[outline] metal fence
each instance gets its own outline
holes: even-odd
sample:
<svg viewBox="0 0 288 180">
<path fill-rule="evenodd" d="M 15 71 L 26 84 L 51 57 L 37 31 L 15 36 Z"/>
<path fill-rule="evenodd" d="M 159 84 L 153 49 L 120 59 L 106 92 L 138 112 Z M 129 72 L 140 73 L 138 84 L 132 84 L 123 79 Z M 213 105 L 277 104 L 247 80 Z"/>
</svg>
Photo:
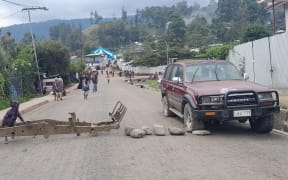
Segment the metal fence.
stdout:
<svg viewBox="0 0 288 180">
<path fill-rule="evenodd" d="M 14 75 L 10 75 L 9 78 L 11 84 L 10 85 L 10 89 L 11 97 L 9 98 L 14 99 L 22 98 L 23 96 L 23 90 L 22 79 L 21 75 L 13 74 Z"/>
<path fill-rule="evenodd" d="M 279 34 L 269 37 L 250 42 L 236 46 L 230 51 L 227 60 L 231 62 L 244 72 L 248 73 L 249 77 L 249 80 L 269 87 L 275 89 L 279 90 L 280 93 L 284 94 L 288 94 L 288 70 L 287 72 L 288 64 L 288 33 L 284 32 L 286 33 Z"/>
</svg>

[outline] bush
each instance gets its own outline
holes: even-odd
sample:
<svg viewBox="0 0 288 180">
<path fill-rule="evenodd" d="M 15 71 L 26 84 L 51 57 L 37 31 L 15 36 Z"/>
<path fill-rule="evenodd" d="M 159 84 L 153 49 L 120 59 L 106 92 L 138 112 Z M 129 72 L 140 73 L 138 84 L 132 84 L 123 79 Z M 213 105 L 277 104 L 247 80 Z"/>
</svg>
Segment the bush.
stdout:
<svg viewBox="0 0 288 180">
<path fill-rule="evenodd" d="M 6 99 L 8 98 L 4 99 L 1 99 L 0 102 L 0 110 L 2 110 L 10 107 L 10 99 Z M 18 99 L 19 102 L 21 103 L 29 101 L 31 99 L 29 97 L 26 97 Z M 0 118 L 2 118 L 1 116 Z"/>
</svg>

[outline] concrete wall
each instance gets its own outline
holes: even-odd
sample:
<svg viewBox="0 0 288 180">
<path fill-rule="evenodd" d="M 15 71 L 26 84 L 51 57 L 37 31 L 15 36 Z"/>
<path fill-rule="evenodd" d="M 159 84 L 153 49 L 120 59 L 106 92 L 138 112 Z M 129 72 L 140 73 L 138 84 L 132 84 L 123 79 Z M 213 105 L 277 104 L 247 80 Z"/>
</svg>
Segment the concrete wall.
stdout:
<svg viewBox="0 0 288 180">
<path fill-rule="evenodd" d="M 280 113 L 279 113 L 275 115 L 274 128 L 275 129 L 283 131 L 288 132 L 288 110 L 286 109 L 281 109 Z"/>
<path fill-rule="evenodd" d="M 250 42 L 236 46 L 229 53 L 227 60 L 231 62 L 237 66 L 249 75 L 249 80 L 269 87 L 278 90 L 282 94 L 288 94 L 288 45 L 288 34 L 286 31 L 285 33 L 279 34 L 269 37 Z"/>
<path fill-rule="evenodd" d="M 165 70 L 166 66 L 165 64 L 165 66 L 149 67 L 144 66 L 140 66 L 134 67 L 132 68 L 135 73 L 138 74 L 154 74 L 155 72 L 159 72 L 157 73 L 161 72 L 163 74 Z"/>
</svg>

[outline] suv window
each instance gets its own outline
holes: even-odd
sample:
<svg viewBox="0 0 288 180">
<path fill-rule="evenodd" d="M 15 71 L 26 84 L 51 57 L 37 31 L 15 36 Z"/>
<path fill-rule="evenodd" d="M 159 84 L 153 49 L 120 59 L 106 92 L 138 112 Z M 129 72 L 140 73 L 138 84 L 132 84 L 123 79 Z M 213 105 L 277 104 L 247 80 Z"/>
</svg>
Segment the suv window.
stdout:
<svg viewBox="0 0 288 180">
<path fill-rule="evenodd" d="M 171 71 L 173 67 L 173 65 L 171 65 L 167 67 L 164 77 L 165 80 L 169 80 L 169 76 L 171 75 Z"/>
<path fill-rule="evenodd" d="M 229 63 L 217 63 L 209 64 L 205 63 L 207 64 L 200 64 L 188 65 L 186 69 L 186 81 L 188 82 L 207 81 L 226 80 L 239 80 L 243 79 L 240 73 L 236 68 L 235 66 Z"/>
<path fill-rule="evenodd" d="M 177 78 L 179 82 L 182 82 L 183 80 L 183 67 L 181 65 L 178 65 L 174 66 L 174 67 L 171 74 L 173 76 L 169 77 L 171 81 L 172 80 L 174 79 L 172 78 Z"/>
</svg>

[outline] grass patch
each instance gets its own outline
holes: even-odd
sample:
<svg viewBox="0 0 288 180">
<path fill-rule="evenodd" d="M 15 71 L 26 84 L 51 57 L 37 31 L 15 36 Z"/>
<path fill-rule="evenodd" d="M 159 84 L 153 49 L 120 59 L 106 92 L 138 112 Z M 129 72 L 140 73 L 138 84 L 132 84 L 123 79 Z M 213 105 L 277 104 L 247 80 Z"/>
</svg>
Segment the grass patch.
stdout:
<svg viewBox="0 0 288 180">
<path fill-rule="evenodd" d="M 10 100 L 6 99 L 1 99 L 0 104 L 0 110 L 8 108 L 10 105 Z"/>
<path fill-rule="evenodd" d="M 159 85 L 158 80 L 149 80 L 145 79 L 147 80 L 142 80 L 134 83 L 135 85 L 141 87 L 142 85 L 145 89 L 145 87 L 147 88 L 160 89 L 160 83 Z"/>
<path fill-rule="evenodd" d="M 1 99 L 0 102 L 0 110 L 6 109 L 6 108 L 10 107 L 10 99 Z M 25 98 L 20 98 L 17 100 L 21 103 L 29 101 L 31 98 L 27 97 L 23 97 Z"/>
<path fill-rule="evenodd" d="M 158 80 L 146 80 L 145 83 L 147 86 L 155 89 L 160 89 L 160 83 L 159 85 Z"/>
</svg>

